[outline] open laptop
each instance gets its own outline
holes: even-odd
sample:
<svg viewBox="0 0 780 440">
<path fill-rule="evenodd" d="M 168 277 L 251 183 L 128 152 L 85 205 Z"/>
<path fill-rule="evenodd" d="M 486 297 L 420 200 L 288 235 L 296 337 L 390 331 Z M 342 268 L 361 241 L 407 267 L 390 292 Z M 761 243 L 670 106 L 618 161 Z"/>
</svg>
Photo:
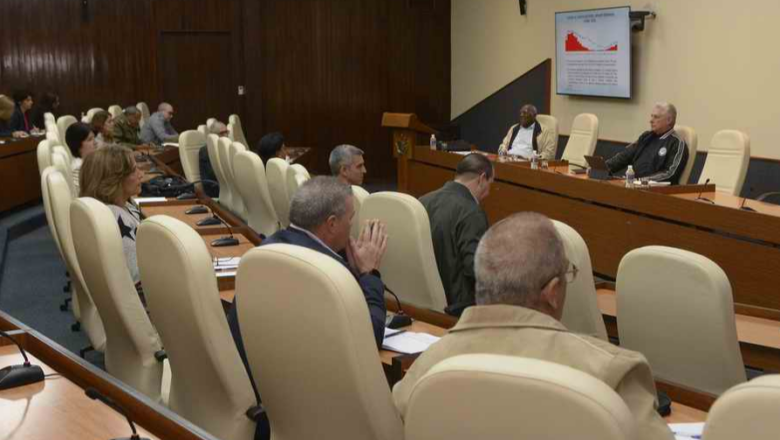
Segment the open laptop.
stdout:
<svg viewBox="0 0 780 440">
<path fill-rule="evenodd" d="M 610 171 L 603 156 L 593 156 L 583 155 L 590 168 L 588 172 L 589 178 L 600 180 L 620 179 L 623 176 L 614 176 Z"/>
</svg>

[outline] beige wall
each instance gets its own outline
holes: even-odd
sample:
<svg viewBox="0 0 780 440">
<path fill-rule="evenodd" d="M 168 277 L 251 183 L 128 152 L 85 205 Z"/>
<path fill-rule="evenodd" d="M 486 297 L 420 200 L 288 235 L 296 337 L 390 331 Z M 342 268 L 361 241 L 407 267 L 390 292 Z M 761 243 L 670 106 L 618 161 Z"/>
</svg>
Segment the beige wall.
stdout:
<svg viewBox="0 0 780 440">
<path fill-rule="evenodd" d="M 621 141 L 633 141 L 648 125 L 649 114 L 654 101 L 670 101 L 678 106 L 678 123 L 694 127 L 699 135 L 699 149 L 705 151 L 715 131 L 728 128 L 742 130 L 750 135 L 752 156 L 780 159 L 780 11 L 780 0 L 746 0 L 739 3 L 707 0 L 528 0 L 528 16 L 519 15 L 518 0 L 452 0 L 452 118 L 457 116 L 547 58 L 553 59 L 552 114 L 560 120 L 562 134 L 568 134 L 573 117 L 582 112 L 594 112 L 600 119 L 600 138 Z M 629 100 L 559 96 L 555 94 L 555 49 L 554 12 L 628 5 L 635 10 L 651 9 L 658 13 L 658 19 L 648 22 L 645 31 L 633 34 L 633 98 Z"/>
</svg>

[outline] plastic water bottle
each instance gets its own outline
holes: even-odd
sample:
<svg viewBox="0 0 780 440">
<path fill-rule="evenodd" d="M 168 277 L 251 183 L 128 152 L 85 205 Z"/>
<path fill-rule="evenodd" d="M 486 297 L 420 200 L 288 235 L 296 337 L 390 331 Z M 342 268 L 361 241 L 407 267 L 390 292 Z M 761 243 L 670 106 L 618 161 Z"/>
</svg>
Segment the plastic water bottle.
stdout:
<svg viewBox="0 0 780 440">
<path fill-rule="evenodd" d="M 627 188 L 634 188 L 635 174 L 633 167 L 629 165 L 626 171 L 625 175 L 626 179 L 625 186 Z"/>
<path fill-rule="evenodd" d="M 531 156 L 531 169 L 536 170 L 539 168 L 538 161 L 537 153 L 534 151 Z"/>
<path fill-rule="evenodd" d="M 434 134 L 432 134 L 430 140 L 430 149 L 432 150 L 436 150 L 437 148 L 437 142 L 436 138 Z"/>
</svg>

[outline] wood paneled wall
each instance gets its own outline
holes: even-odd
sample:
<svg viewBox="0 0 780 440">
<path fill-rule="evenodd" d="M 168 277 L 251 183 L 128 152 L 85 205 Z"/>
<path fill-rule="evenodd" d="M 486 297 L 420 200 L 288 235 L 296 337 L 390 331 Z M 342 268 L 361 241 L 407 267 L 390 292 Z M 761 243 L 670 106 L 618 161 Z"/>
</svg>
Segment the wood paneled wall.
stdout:
<svg viewBox="0 0 780 440">
<path fill-rule="evenodd" d="M 326 160 L 331 147 L 341 143 L 352 143 L 365 150 L 370 179 L 386 181 L 395 178 L 395 162 L 391 156 L 389 133 L 380 127 L 382 111 L 415 112 L 426 122 L 441 123 L 449 121 L 450 105 L 450 0 L 131 0 L 87 0 L 86 9 L 80 0 L 1 0 L 0 5 L 0 92 L 7 93 L 23 86 L 38 94 L 51 89 L 61 95 L 61 113 L 78 114 L 88 108 L 145 101 L 153 107 L 165 97 L 165 85 L 172 74 L 162 59 L 162 38 L 174 32 L 227 32 L 232 43 L 224 47 L 231 65 L 230 91 L 213 107 L 239 113 L 251 143 L 269 131 L 283 131 L 290 145 L 315 146 L 318 173 L 327 172 Z M 199 108 L 202 97 L 194 94 L 173 104 L 180 110 L 184 107 Z M 188 72 L 178 72 L 177 81 L 188 82 Z M 246 96 L 237 96 L 237 85 L 246 85 Z M 213 116 L 226 121 L 226 115 L 200 115 L 198 109 L 196 116 L 202 119 Z M 173 119 L 180 131 L 194 127 L 177 125 L 186 121 Z M 178 56 L 188 57 L 188 50 Z"/>
</svg>

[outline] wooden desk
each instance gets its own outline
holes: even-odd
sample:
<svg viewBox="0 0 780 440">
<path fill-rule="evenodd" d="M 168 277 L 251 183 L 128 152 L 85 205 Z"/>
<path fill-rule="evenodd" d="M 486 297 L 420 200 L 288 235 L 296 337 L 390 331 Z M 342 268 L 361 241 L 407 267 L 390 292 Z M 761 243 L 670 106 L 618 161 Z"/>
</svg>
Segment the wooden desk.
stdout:
<svg viewBox="0 0 780 440">
<path fill-rule="evenodd" d="M 39 136 L 31 136 L 24 139 L 0 138 L 0 185 L 3 195 L 0 199 L 0 213 L 41 199 L 41 184 L 37 161 L 37 144 L 46 137 Z"/>
<path fill-rule="evenodd" d="M 12 332 L 15 339 L 25 348 L 32 363 L 40 365 L 46 374 L 58 373 L 60 375 L 46 378 L 44 382 L 13 389 L 0 391 L 0 438 L 5 440 L 60 439 L 70 440 L 83 439 L 105 440 L 116 437 L 128 437 L 131 432 L 126 420 L 101 402 L 88 399 L 83 390 L 91 386 L 115 401 L 126 410 L 135 421 L 141 434 L 153 438 L 161 439 L 216 440 L 207 433 L 164 407 L 154 402 L 83 360 L 56 343 L 0 311 L 0 328 Z M 0 368 L 8 365 L 21 363 L 22 359 L 15 346 L 8 346 L 9 341 L 0 338 Z"/>
<path fill-rule="evenodd" d="M 582 235 L 590 250 L 594 271 L 615 278 L 620 259 L 629 251 L 646 245 L 662 245 L 684 249 L 707 256 L 725 270 L 732 284 L 737 312 L 746 315 L 780 320 L 780 290 L 776 289 L 775 275 L 780 267 L 780 207 L 751 200 L 748 205 L 760 212 L 751 212 L 735 209 L 736 201 L 720 194 L 711 193 L 716 201 L 715 205 L 693 200 L 694 194 L 669 195 L 661 192 L 628 189 L 620 185 L 580 178 L 550 170 L 534 170 L 511 163 L 495 163 L 496 181 L 484 205 L 490 221 L 495 222 L 519 211 L 536 211 L 568 224 Z M 399 189 L 417 197 L 439 188 L 454 176 L 454 169 L 463 156 L 430 150 L 418 145 L 408 156 L 399 156 Z"/>
</svg>

